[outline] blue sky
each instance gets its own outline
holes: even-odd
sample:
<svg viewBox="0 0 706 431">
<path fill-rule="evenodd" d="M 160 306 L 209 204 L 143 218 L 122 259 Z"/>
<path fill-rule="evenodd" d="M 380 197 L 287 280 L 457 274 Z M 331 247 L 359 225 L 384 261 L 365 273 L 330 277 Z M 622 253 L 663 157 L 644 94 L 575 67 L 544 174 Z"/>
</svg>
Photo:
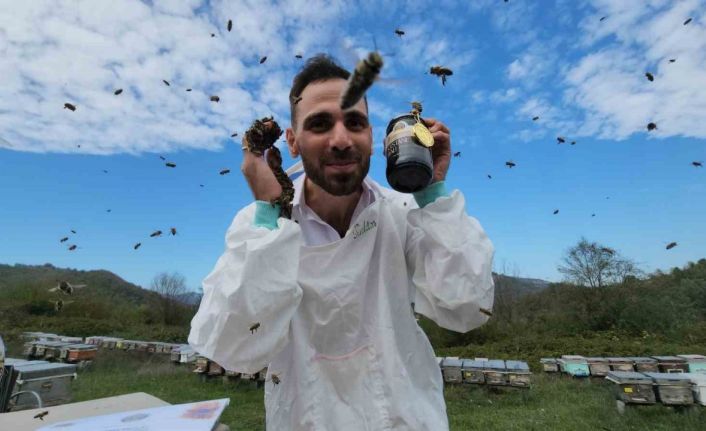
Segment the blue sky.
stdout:
<svg viewBox="0 0 706 431">
<path fill-rule="evenodd" d="M 160 271 L 178 271 L 186 276 L 189 287 L 196 290 L 222 252 L 225 231 L 237 210 L 251 202 L 251 194 L 240 172 L 239 136 L 252 119 L 273 114 L 283 126 L 289 123 L 287 94 L 291 80 L 301 63 L 293 54 L 331 53 L 350 69 L 356 59 L 377 46 L 386 60 L 381 81 L 368 92 L 376 146 L 371 167 L 371 177 L 386 185 L 381 140 L 387 121 L 418 99 L 424 102 L 424 114 L 444 121 L 451 129 L 453 149 L 463 153 L 452 161 L 447 183 L 465 193 L 468 212 L 479 220 L 496 246 L 496 269 L 505 268 L 522 276 L 560 280 L 556 268 L 564 251 L 582 236 L 615 248 L 647 270 L 666 269 L 705 257 L 706 172 L 690 163 L 706 160 L 706 4 L 705 0 L 557 1 L 394 2 L 294 1 L 280 4 L 229 2 L 24 2 L 0 0 L 0 203 L 0 263 L 44 264 L 83 269 L 106 269 L 144 287 Z M 436 63 L 455 70 L 445 86 L 425 72 Z M 149 238 L 154 229 L 166 232 L 161 238 Z M 75 113 L 62 108 L 65 102 L 76 104 Z M 659 129 L 647 133 L 647 122 L 655 122 Z M 159 155 L 178 165 L 167 169 Z M 667 252 L 665 245 L 673 240 L 679 245 Z M 406 31 L 402 38 L 393 34 L 396 27 Z M 229 18 L 235 22 L 231 33 L 225 27 Z M 209 95 L 219 95 L 220 103 L 209 102 Z M 656 77 L 652 83 L 644 77 L 647 70 Z M 226 167 L 233 171 L 224 177 L 217 173 Z M 556 136 L 566 137 L 567 143 L 558 146 Z M 518 165 L 511 170 L 504 166 L 510 159 Z M 174 226 L 178 236 L 165 235 Z"/>
</svg>

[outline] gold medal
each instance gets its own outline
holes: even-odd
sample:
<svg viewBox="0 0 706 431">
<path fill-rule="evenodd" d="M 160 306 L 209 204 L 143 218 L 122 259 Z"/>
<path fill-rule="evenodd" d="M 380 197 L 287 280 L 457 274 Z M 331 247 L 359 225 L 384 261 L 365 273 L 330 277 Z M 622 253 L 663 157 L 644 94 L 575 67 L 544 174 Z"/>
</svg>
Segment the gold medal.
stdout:
<svg viewBox="0 0 706 431">
<path fill-rule="evenodd" d="M 434 139 L 431 133 L 427 127 L 420 122 L 413 125 L 413 134 L 419 142 L 423 145 L 428 148 L 432 147 L 434 143 Z"/>
</svg>

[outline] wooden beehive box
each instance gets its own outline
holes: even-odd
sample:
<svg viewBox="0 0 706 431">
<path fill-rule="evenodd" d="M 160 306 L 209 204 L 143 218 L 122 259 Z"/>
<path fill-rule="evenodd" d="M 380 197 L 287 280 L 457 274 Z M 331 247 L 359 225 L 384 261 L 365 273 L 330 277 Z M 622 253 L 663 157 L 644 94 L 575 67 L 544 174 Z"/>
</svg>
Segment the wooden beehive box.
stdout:
<svg viewBox="0 0 706 431">
<path fill-rule="evenodd" d="M 462 359 L 462 382 L 472 384 L 485 384 L 485 376 L 483 372 L 483 362 L 475 360 L 467 359 Z"/>
<path fill-rule="evenodd" d="M 634 367 L 633 362 L 630 358 L 622 357 L 610 357 L 605 359 L 607 359 L 609 363 L 611 371 L 619 371 L 630 372 L 634 371 Z"/>
<path fill-rule="evenodd" d="M 529 388 L 531 384 L 531 373 L 528 365 L 525 361 L 510 360 L 505 361 L 505 366 L 507 370 L 507 381 L 510 386 L 524 388 Z"/>
<path fill-rule="evenodd" d="M 462 360 L 458 358 L 454 357 L 446 357 L 442 362 L 442 374 L 444 378 L 444 383 L 462 383 Z"/>
<path fill-rule="evenodd" d="M 560 371 L 559 369 L 559 365 L 556 358 L 541 358 L 540 361 L 543 371 L 549 373 L 556 373 Z"/>
<path fill-rule="evenodd" d="M 98 350 L 97 346 L 93 345 L 85 344 L 74 344 L 65 347 L 66 351 L 65 361 L 69 363 L 77 363 L 85 361 L 93 361 L 97 354 Z"/>
<path fill-rule="evenodd" d="M 22 355 L 30 359 L 35 357 L 36 350 L 37 344 L 40 342 L 35 340 L 36 341 L 29 341 L 24 343 Z"/>
<path fill-rule="evenodd" d="M 52 341 L 44 343 L 44 354 L 43 358 L 48 361 L 57 361 L 61 359 L 61 352 L 62 348 L 71 344 L 72 343 L 68 343 L 59 341 Z"/>
<path fill-rule="evenodd" d="M 669 405 L 689 405 L 694 403 L 694 398 L 691 387 L 691 382 L 689 376 L 685 373 L 675 373 L 644 373 L 653 380 L 655 390 L 658 399 L 662 404 Z"/>
<path fill-rule="evenodd" d="M 657 360 L 660 372 L 665 373 L 684 373 L 688 372 L 688 364 L 686 359 L 675 356 L 653 356 L 653 358 Z"/>
<path fill-rule="evenodd" d="M 692 387 L 692 392 L 696 403 L 706 406 L 706 373 L 689 373 L 685 375 L 689 377 Z"/>
<path fill-rule="evenodd" d="M 583 356 L 577 355 L 563 355 L 558 361 L 561 371 L 573 377 L 588 377 L 590 374 L 590 370 L 588 364 L 586 360 Z"/>
<path fill-rule="evenodd" d="M 706 373 L 706 356 L 693 354 L 684 354 L 682 355 L 677 355 L 677 356 L 686 360 L 688 365 L 688 373 Z"/>
<path fill-rule="evenodd" d="M 630 357 L 634 364 L 635 371 L 640 372 L 659 372 L 658 363 L 656 359 L 647 357 Z"/>
<path fill-rule="evenodd" d="M 615 383 L 615 389 L 616 399 L 628 404 L 654 404 L 656 401 L 655 393 L 653 389 L 653 382 L 651 378 L 643 373 L 619 371 L 609 371 L 605 379 Z"/>
<path fill-rule="evenodd" d="M 590 374 L 593 377 L 604 377 L 611 371 L 609 362 L 607 358 L 597 357 L 585 357 L 586 361 L 588 365 Z"/>
<path fill-rule="evenodd" d="M 82 337 L 64 336 L 60 336 L 58 341 L 67 342 L 67 343 L 76 344 L 83 344 L 84 342 L 83 338 Z"/>
<path fill-rule="evenodd" d="M 70 364 L 52 363 L 44 362 L 46 363 L 34 364 L 26 363 L 13 366 L 18 373 L 18 375 L 13 392 L 28 391 L 33 391 L 40 395 L 44 407 L 58 405 L 70 402 L 71 398 L 70 382 L 76 377 L 76 365 Z M 11 410 L 21 410 L 38 407 L 36 398 L 29 393 L 25 393 L 17 396 Z"/>
<path fill-rule="evenodd" d="M 504 360 L 489 360 L 483 362 L 483 370 L 485 381 L 487 385 L 503 386 L 508 384 L 505 362 Z"/>
</svg>

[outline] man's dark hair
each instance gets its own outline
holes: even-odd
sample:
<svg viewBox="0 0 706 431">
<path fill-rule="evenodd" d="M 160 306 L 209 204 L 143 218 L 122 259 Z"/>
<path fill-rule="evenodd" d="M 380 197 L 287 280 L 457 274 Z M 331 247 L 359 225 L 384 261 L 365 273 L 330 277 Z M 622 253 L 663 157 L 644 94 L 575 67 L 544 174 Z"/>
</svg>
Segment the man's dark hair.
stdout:
<svg viewBox="0 0 706 431">
<path fill-rule="evenodd" d="M 339 65 L 333 58 L 326 54 L 320 53 L 307 60 L 304 66 L 294 78 L 292 84 L 289 96 L 290 104 L 291 123 L 293 128 L 296 122 L 295 109 L 296 105 L 294 103 L 304 90 L 310 83 L 324 81 L 337 78 L 348 79 L 351 73 Z"/>
</svg>

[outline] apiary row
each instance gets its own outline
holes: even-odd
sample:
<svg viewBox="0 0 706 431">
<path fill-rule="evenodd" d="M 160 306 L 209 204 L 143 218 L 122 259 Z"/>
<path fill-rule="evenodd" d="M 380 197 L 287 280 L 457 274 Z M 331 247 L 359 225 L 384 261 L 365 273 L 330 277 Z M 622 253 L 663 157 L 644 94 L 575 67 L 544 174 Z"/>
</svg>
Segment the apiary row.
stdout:
<svg viewBox="0 0 706 431">
<path fill-rule="evenodd" d="M 35 341 L 29 341 L 24 344 L 23 355 L 28 359 L 38 359 L 55 362 L 63 362 L 84 365 L 88 364 L 94 360 L 97 353 L 98 348 L 94 345 L 64 341 L 56 341 L 39 340 Z"/>
<path fill-rule="evenodd" d="M 452 384 L 462 383 L 482 385 L 515 387 L 522 388 L 529 388 L 531 373 L 526 362 L 510 360 L 490 360 L 486 358 L 465 359 L 456 357 L 436 358 L 439 364 L 442 372 L 444 382 Z"/>
<path fill-rule="evenodd" d="M 203 376 L 204 378 L 209 377 L 222 376 L 230 380 L 253 381 L 258 382 L 258 384 L 264 383 L 267 375 L 267 367 L 260 371 L 254 374 L 240 373 L 233 371 L 226 370 L 215 362 L 201 355 L 196 355 L 193 366 L 192 372 Z"/>
<path fill-rule="evenodd" d="M 671 373 L 620 371 L 609 371 L 605 379 L 613 383 L 619 411 L 623 409 L 625 404 L 654 404 L 658 402 L 670 406 L 688 406 L 696 403 L 706 406 L 706 373 Z"/>
<path fill-rule="evenodd" d="M 586 357 L 578 355 L 564 355 L 560 358 L 542 358 L 540 362 L 544 371 L 550 373 L 564 373 L 574 377 L 606 377 L 610 371 L 623 372 L 654 373 L 706 373 L 706 356 L 690 354 L 669 356 L 635 357 Z"/>
</svg>

